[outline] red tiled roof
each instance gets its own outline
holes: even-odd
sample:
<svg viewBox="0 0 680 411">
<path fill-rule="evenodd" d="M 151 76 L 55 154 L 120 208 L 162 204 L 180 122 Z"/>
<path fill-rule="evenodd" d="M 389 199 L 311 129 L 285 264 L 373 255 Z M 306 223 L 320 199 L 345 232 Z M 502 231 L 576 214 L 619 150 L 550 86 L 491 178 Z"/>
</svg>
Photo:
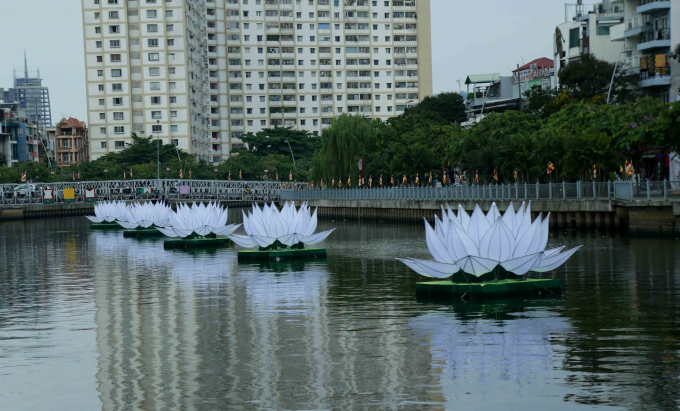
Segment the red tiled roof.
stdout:
<svg viewBox="0 0 680 411">
<path fill-rule="evenodd" d="M 528 63 L 513 71 L 514 72 L 530 69 L 532 65 L 534 65 L 535 63 L 536 68 L 554 68 L 554 61 L 550 59 L 546 58 L 539 58 Z"/>
<path fill-rule="evenodd" d="M 70 117 L 69 119 L 63 118 L 59 123 L 66 121 L 67 123 L 73 127 L 80 128 L 85 128 L 85 122 L 80 121 L 74 118 L 72 118 Z"/>
</svg>

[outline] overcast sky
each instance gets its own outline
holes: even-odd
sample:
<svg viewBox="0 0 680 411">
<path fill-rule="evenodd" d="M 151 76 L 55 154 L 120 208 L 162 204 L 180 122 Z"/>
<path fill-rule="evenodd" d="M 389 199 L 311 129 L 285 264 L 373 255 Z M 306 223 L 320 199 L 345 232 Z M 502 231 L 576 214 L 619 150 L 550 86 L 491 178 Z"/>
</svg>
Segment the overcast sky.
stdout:
<svg viewBox="0 0 680 411">
<path fill-rule="evenodd" d="M 552 36 L 555 26 L 564 20 L 564 0 L 431 0 L 434 92 L 459 91 L 458 80 L 462 83 L 468 74 L 483 74 L 497 72 L 507 76 L 519 64 L 541 57 L 552 58 Z M 0 0 L 0 37 L 2 44 L 0 59 L 0 89 L 13 87 L 13 68 L 23 69 L 23 50 L 27 51 L 29 68 L 40 68 L 43 84 L 49 87 L 53 122 L 58 121 L 62 116 L 86 119 L 86 102 L 82 29 L 81 0 Z"/>
</svg>

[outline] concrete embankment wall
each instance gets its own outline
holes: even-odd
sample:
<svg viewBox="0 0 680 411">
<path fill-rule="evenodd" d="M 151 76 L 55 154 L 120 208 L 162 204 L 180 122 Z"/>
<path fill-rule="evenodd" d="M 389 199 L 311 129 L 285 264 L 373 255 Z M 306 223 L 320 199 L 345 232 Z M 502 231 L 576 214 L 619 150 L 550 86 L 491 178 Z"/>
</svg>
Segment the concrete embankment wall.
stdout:
<svg viewBox="0 0 680 411">
<path fill-rule="evenodd" d="M 643 234 L 658 235 L 667 235 L 680 234 L 680 202 L 658 201 L 622 201 L 606 200 L 537 200 L 531 201 L 532 218 L 536 218 L 539 213 L 551 213 L 550 225 L 554 228 L 567 229 L 593 230 L 625 229 Z M 323 219 L 340 220 L 360 220 L 365 221 L 422 223 L 423 217 L 432 222 L 434 213 L 439 213 L 446 202 L 427 200 L 314 200 L 309 202 L 309 206 L 318 207 L 319 217 Z M 484 212 L 488 211 L 493 201 L 481 200 L 479 201 L 452 201 L 448 203 L 455 212 L 459 203 L 470 213 L 478 203 Z M 510 204 L 509 200 L 494 201 L 500 211 L 504 212 Z M 514 201 L 515 210 L 522 203 Z"/>
<path fill-rule="evenodd" d="M 627 229 L 631 232 L 653 235 L 680 235 L 680 201 L 622 201 L 601 199 L 603 200 L 535 200 L 531 202 L 532 218 L 536 218 L 539 213 L 551 213 L 550 223 L 553 228 L 591 230 Z M 446 202 L 431 200 L 311 200 L 308 205 L 318 208 L 319 217 L 323 219 L 405 223 L 422 223 L 423 217 L 432 222 L 434 214 L 440 212 L 441 208 Z M 31 204 L 19 206 L 0 206 L 0 221 L 12 220 L 90 215 L 94 214 L 94 203 Z M 478 203 L 485 213 L 493 202 L 489 200 L 471 201 L 448 201 L 452 209 L 456 210 L 459 203 L 470 213 Z M 494 202 L 502 213 L 506 210 L 511 201 L 502 200 Z M 233 207 L 250 206 L 251 202 L 223 202 L 222 205 Z M 171 200 L 167 202 L 172 205 L 185 201 Z M 515 201 L 516 208 L 520 203 Z"/>
</svg>

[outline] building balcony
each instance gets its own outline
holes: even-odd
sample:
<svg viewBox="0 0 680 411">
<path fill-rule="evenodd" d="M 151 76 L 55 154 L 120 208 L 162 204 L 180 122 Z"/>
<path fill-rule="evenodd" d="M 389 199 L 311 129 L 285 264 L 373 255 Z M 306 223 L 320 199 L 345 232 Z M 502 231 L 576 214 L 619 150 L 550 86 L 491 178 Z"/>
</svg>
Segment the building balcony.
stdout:
<svg viewBox="0 0 680 411">
<path fill-rule="evenodd" d="M 640 14 L 644 14 L 653 13 L 664 10 L 669 10 L 671 7 L 671 1 L 665 0 L 640 0 L 640 6 L 636 7 L 636 12 Z"/>
<path fill-rule="evenodd" d="M 670 35 L 670 29 L 660 29 L 654 30 L 647 31 L 640 33 L 640 44 L 637 45 L 637 50 L 640 51 L 653 49 L 658 48 L 670 48 L 671 44 Z"/>
<path fill-rule="evenodd" d="M 640 80 L 638 83 L 638 87 L 642 88 L 657 87 L 670 87 L 671 77 L 670 66 L 664 66 L 656 73 L 651 73 L 647 71 L 640 72 Z"/>
</svg>

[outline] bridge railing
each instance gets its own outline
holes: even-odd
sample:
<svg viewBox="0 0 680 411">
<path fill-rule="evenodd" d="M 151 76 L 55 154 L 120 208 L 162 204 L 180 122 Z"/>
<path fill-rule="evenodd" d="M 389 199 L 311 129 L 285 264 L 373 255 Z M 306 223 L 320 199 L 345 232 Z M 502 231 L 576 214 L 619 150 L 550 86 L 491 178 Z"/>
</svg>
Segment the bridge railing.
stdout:
<svg viewBox="0 0 680 411">
<path fill-rule="evenodd" d="M 301 201 L 322 199 L 337 200 L 539 200 L 617 199 L 622 200 L 666 199 L 676 196 L 680 199 L 680 182 L 672 181 L 645 182 L 618 181 L 614 182 L 587 182 L 536 184 L 498 184 L 465 186 L 435 187 L 427 186 L 423 187 L 363 188 L 342 188 L 293 190 L 285 189 L 280 192 L 281 201 L 296 200 Z"/>
<path fill-rule="evenodd" d="M 0 204 L 14 205 L 43 203 L 44 190 L 51 190 L 50 202 L 59 203 L 110 200 L 181 200 L 190 201 L 205 200 L 262 202 L 263 201 L 278 201 L 281 184 L 276 182 L 249 181 L 198 180 L 170 179 L 151 180 L 84 181 L 49 183 L 5 184 L 0 185 Z M 73 199 L 64 197 L 64 189 L 73 189 Z"/>
</svg>

